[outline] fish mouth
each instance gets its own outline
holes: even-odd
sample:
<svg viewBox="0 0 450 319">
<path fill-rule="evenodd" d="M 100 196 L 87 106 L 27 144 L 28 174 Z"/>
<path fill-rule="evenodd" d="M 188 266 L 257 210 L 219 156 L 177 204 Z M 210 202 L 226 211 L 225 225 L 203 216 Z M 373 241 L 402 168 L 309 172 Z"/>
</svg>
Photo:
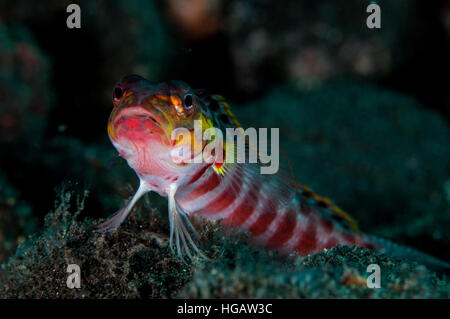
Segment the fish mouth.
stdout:
<svg viewBox="0 0 450 319">
<path fill-rule="evenodd" d="M 134 107 L 129 107 L 121 109 L 114 117 L 112 122 L 112 126 L 116 129 L 120 126 L 124 126 L 127 130 L 143 131 L 147 131 L 151 133 L 160 132 L 164 132 L 162 125 L 156 116 L 142 106 L 138 106 Z"/>
</svg>

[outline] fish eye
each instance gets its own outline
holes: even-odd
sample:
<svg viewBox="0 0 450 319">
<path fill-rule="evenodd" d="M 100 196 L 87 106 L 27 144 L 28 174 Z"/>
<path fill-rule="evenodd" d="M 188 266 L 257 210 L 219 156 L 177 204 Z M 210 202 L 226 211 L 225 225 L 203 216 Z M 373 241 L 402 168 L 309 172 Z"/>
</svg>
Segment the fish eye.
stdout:
<svg viewBox="0 0 450 319">
<path fill-rule="evenodd" d="M 123 95 L 123 91 L 122 88 L 118 87 L 117 86 L 114 90 L 114 99 L 115 99 L 119 100 L 122 96 Z"/>
<path fill-rule="evenodd" d="M 193 104 L 193 99 L 191 94 L 189 94 L 184 97 L 184 104 L 186 108 L 191 108 Z"/>
</svg>

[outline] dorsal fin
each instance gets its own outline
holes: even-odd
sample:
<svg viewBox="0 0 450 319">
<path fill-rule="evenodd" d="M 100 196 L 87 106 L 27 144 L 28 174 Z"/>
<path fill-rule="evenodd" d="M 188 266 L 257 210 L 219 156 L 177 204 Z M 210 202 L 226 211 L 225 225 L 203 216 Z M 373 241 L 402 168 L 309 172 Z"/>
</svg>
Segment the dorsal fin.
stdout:
<svg viewBox="0 0 450 319">
<path fill-rule="evenodd" d="M 237 127 L 242 127 L 241 125 L 233 113 L 232 113 L 230 105 L 228 103 L 223 96 L 219 95 L 213 95 L 213 99 L 214 97 L 218 102 L 221 107 L 221 113 L 226 115 L 229 119 L 229 121 Z"/>
<path fill-rule="evenodd" d="M 242 127 L 232 112 L 230 106 L 223 96 L 219 95 L 209 94 L 204 90 L 195 90 L 197 96 L 202 100 L 204 108 L 202 110 L 208 118 L 211 118 L 216 127 L 223 129 L 229 127 Z"/>
<path fill-rule="evenodd" d="M 296 181 L 293 169 L 288 155 L 286 151 L 282 150 L 286 157 L 288 169 L 284 168 L 284 173 L 280 174 L 276 178 L 268 176 L 266 176 L 260 180 L 268 180 L 277 186 L 274 189 L 281 189 L 280 177 L 288 185 L 295 189 L 298 195 L 310 201 L 313 200 L 312 206 L 315 206 L 321 215 L 346 229 L 352 230 L 359 233 L 359 230 L 356 222 L 352 217 L 337 206 L 328 198 L 314 193 L 308 186 L 301 184 Z M 243 128 L 232 112 L 230 106 L 222 95 L 209 95 L 203 90 L 198 90 L 196 93 L 202 100 L 206 107 L 205 111 L 217 126 L 222 129 L 228 127 Z M 229 165 L 223 165 L 221 164 L 214 168 L 218 174 L 225 175 L 229 169 Z M 241 169 L 249 169 L 249 165 L 243 165 Z M 285 194 L 274 191 L 284 198 Z M 284 188 L 286 193 L 287 188 Z M 291 193 L 289 190 L 287 193 Z M 286 197 L 289 198 L 288 194 Z"/>
<path fill-rule="evenodd" d="M 352 230 L 358 233 L 360 232 L 357 223 L 349 214 L 345 212 L 341 209 L 328 198 L 315 193 L 306 185 L 296 183 L 297 190 L 299 195 L 307 199 L 311 199 L 315 201 L 314 206 L 318 207 L 320 212 L 323 216 L 325 218 L 329 219 L 338 224 L 344 227 Z"/>
<path fill-rule="evenodd" d="M 294 183 L 296 189 L 300 196 L 313 199 L 316 205 L 323 209 L 327 209 L 329 210 L 328 214 L 322 212 L 324 218 L 332 219 L 336 223 L 337 223 L 358 233 L 359 233 L 359 229 L 357 223 L 349 214 L 345 212 L 336 205 L 328 198 L 315 193 L 306 185 L 298 183 L 295 177 L 294 171 L 288 152 L 282 149 L 279 149 L 284 153 L 286 157 L 292 179 Z"/>
</svg>

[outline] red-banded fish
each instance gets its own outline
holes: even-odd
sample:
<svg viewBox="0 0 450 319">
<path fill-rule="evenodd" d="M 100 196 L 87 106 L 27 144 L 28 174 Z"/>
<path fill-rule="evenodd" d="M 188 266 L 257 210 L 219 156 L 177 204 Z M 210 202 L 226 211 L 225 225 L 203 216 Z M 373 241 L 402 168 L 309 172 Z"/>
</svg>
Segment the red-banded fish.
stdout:
<svg viewBox="0 0 450 319">
<path fill-rule="evenodd" d="M 354 220 L 327 198 L 316 194 L 306 186 L 300 185 L 284 169 L 276 174 L 260 174 L 261 163 L 236 163 L 227 158 L 237 150 L 225 142 L 220 150 L 224 155 L 224 160 L 220 162 L 201 161 L 194 163 L 188 161 L 201 155 L 205 148 L 196 146 L 196 142 L 204 137 L 195 133 L 194 122 L 201 123 L 203 131 L 209 128 L 223 129 L 241 127 L 222 96 L 208 94 L 201 90 L 193 90 L 187 84 L 178 81 L 152 83 L 137 75 L 130 75 L 119 81 L 113 90 L 113 108 L 108 125 L 108 132 L 111 142 L 140 178 L 140 186 L 131 201 L 113 217 L 98 226 L 99 232 L 115 230 L 124 220 L 140 197 L 151 190 L 169 199 L 170 245 L 182 259 L 185 254 L 192 259 L 194 252 L 203 256 L 196 242 L 196 232 L 189 219 L 189 215 L 222 221 L 222 226 L 249 232 L 251 243 L 269 249 L 274 249 L 284 254 L 296 254 L 304 256 L 338 245 L 357 245 L 363 247 L 426 260 L 430 263 L 445 264 L 429 256 L 360 232 Z M 172 136 L 175 128 L 185 128 L 190 135 L 187 139 Z M 184 154 L 180 161 L 174 161 L 174 154 Z M 249 147 L 246 139 L 247 152 Z"/>
</svg>

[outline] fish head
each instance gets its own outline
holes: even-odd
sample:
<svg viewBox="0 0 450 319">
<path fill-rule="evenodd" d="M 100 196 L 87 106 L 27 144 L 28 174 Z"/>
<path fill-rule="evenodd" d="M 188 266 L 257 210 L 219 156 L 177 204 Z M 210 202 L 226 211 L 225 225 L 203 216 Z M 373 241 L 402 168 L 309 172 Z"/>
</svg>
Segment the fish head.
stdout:
<svg viewBox="0 0 450 319">
<path fill-rule="evenodd" d="M 150 159 L 158 155 L 161 160 L 169 160 L 161 158 L 164 154 L 168 155 L 176 153 L 183 148 L 185 156 L 191 158 L 202 149 L 194 149 L 193 139 L 201 139 L 201 136 L 194 136 L 194 124 L 196 120 L 205 121 L 202 111 L 201 101 L 186 83 L 179 81 L 174 81 L 157 83 L 151 82 L 137 75 L 128 75 L 118 82 L 113 89 L 112 100 L 114 107 L 108 122 L 108 136 L 124 158 L 132 157 L 141 153 L 147 154 L 146 158 Z M 189 133 L 190 141 L 185 136 L 181 138 L 174 133 L 180 128 Z"/>
</svg>

